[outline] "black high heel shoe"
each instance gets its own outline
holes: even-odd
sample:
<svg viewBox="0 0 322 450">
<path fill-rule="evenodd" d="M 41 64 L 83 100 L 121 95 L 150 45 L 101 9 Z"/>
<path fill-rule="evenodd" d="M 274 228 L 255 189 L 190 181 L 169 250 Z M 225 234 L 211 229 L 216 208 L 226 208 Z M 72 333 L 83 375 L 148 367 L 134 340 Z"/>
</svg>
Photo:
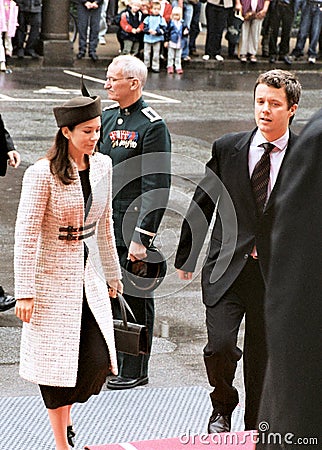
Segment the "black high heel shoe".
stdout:
<svg viewBox="0 0 322 450">
<path fill-rule="evenodd" d="M 69 425 L 68 427 L 67 425 L 67 436 L 68 444 L 72 447 L 76 446 L 75 445 L 74 441 L 75 433 L 73 429 L 73 425 Z"/>
</svg>

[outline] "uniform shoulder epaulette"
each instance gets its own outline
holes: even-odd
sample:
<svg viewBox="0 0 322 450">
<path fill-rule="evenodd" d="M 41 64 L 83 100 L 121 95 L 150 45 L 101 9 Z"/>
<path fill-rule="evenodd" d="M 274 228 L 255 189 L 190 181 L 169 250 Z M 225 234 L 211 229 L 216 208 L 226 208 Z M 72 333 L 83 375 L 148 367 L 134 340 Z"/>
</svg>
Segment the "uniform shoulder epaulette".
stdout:
<svg viewBox="0 0 322 450">
<path fill-rule="evenodd" d="M 154 109 L 149 106 L 144 108 L 140 111 L 151 121 L 149 122 L 154 122 L 158 120 L 162 120 L 162 118 Z"/>
<path fill-rule="evenodd" d="M 119 108 L 119 105 L 117 104 L 113 104 L 109 106 L 106 106 L 104 109 L 103 107 L 103 111 L 105 111 Z"/>
</svg>

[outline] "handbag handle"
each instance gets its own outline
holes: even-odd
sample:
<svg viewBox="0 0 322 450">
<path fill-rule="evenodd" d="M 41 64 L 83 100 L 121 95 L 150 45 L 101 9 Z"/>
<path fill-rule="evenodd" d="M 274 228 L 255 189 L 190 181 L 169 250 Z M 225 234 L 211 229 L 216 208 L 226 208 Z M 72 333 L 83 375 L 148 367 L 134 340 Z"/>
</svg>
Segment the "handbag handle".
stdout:
<svg viewBox="0 0 322 450">
<path fill-rule="evenodd" d="M 126 310 L 128 310 L 135 322 L 137 322 L 133 312 L 123 296 L 123 295 L 118 292 L 117 294 L 117 298 L 119 302 L 121 313 L 123 323 L 126 330 L 128 329 L 127 317 Z"/>
</svg>

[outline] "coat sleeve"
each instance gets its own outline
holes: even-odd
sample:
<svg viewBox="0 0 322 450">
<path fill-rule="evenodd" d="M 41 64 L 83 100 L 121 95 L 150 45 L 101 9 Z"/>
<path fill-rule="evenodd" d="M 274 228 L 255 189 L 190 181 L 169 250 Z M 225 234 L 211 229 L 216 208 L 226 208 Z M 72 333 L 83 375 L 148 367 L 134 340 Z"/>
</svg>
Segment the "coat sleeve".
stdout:
<svg viewBox="0 0 322 450">
<path fill-rule="evenodd" d="M 141 184 L 141 207 L 135 230 L 132 239 L 133 241 L 142 243 L 147 247 L 150 245 L 151 241 L 159 226 L 167 205 L 169 196 L 171 180 L 171 141 L 169 132 L 163 120 L 152 123 L 151 124 L 144 136 L 141 164 L 142 171 Z"/>
<path fill-rule="evenodd" d="M 50 190 L 50 174 L 49 169 L 44 171 L 44 166 L 37 164 L 28 168 L 25 173 L 23 180 L 21 195 L 18 209 L 15 232 L 14 262 L 15 282 L 15 295 L 17 299 L 22 298 L 31 298 L 35 297 L 35 274 L 37 247 L 42 224 Z"/>
<path fill-rule="evenodd" d="M 175 267 L 186 271 L 193 272 L 196 266 L 198 258 L 207 234 L 208 229 L 214 213 L 216 205 L 222 191 L 222 184 L 218 176 L 218 161 L 216 153 L 216 143 L 213 144 L 213 155 L 206 166 L 205 175 L 196 189 L 182 225 L 180 238 L 175 260 Z"/>
</svg>

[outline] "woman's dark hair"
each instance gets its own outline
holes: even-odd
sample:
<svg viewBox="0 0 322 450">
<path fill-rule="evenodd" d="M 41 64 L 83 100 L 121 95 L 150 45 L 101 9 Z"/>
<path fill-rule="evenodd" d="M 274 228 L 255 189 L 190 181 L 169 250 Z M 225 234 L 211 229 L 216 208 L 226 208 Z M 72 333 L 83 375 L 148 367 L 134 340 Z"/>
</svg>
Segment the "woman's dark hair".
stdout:
<svg viewBox="0 0 322 450">
<path fill-rule="evenodd" d="M 52 174 L 57 176 L 63 184 L 67 185 L 75 181 L 75 177 L 73 176 L 72 165 L 68 153 L 68 140 L 63 134 L 61 129 L 59 129 L 56 135 L 54 145 L 47 151 L 47 157 L 50 162 L 50 169 Z M 72 127 L 68 127 L 71 132 L 74 128 L 74 126 L 70 126 Z"/>
</svg>

